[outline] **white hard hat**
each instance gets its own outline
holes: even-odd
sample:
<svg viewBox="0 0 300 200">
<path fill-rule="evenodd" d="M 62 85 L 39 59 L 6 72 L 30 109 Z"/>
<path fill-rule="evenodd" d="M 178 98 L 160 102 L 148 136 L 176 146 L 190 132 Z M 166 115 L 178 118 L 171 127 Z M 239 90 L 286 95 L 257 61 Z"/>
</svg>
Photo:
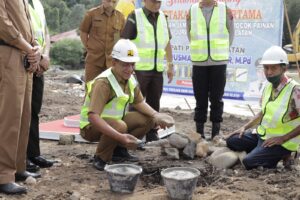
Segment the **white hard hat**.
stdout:
<svg viewBox="0 0 300 200">
<path fill-rule="evenodd" d="M 272 46 L 264 52 L 262 59 L 260 63 L 261 64 L 288 64 L 288 58 L 286 53 L 281 47 L 277 46 Z"/>
<path fill-rule="evenodd" d="M 136 45 L 128 39 L 120 39 L 114 46 L 112 52 L 112 57 L 121 61 L 126 62 L 138 62 L 140 59 L 138 55 L 138 53 Z"/>
</svg>

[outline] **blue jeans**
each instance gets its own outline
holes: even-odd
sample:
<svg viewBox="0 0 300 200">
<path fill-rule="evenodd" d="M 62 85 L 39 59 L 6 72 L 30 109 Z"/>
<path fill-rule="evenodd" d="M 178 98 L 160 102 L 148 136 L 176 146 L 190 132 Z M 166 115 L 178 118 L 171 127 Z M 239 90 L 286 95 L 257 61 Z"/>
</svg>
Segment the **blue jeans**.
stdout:
<svg viewBox="0 0 300 200">
<path fill-rule="evenodd" d="M 283 157 L 291 154 L 291 152 L 280 145 L 276 145 L 271 147 L 263 147 L 262 145 L 264 141 L 264 140 L 261 139 L 259 135 L 246 131 L 242 137 L 243 138 L 239 138 L 239 135 L 233 135 L 229 138 L 227 140 L 227 145 L 231 150 L 236 151 L 245 151 L 247 152 L 247 156 L 245 157 L 243 161 L 242 161 L 247 170 L 255 168 L 259 166 L 263 166 L 265 168 L 276 168 L 277 164 Z"/>
</svg>

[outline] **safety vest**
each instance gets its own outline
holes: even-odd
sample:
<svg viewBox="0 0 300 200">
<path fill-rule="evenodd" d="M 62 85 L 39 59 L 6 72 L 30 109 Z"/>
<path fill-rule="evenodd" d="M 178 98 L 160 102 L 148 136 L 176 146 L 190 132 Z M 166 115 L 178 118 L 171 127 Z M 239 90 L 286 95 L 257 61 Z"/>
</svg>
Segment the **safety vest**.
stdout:
<svg viewBox="0 0 300 200">
<path fill-rule="evenodd" d="M 220 1 L 217 6 L 214 6 L 212 15 L 209 24 L 209 28 L 207 28 L 206 21 L 200 8 L 199 7 L 199 3 L 193 4 L 191 8 L 191 22 L 190 37 L 191 35 L 190 43 L 191 61 L 206 61 L 210 56 L 212 60 L 217 61 L 221 61 L 228 60 L 229 56 L 229 33 L 226 26 L 226 5 Z"/>
<path fill-rule="evenodd" d="M 107 103 L 106 104 L 102 113 L 100 116 L 101 118 L 114 119 L 118 120 L 124 118 L 122 117 L 126 114 L 127 108 L 128 103 L 132 103 L 134 100 L 134 90 L 137 85 L 137 83 L 134 77 L 132 75 L 128 81 L 130 95 L 124 93 L 122 89 L 111 70 L 111 68 L 109 68 L 99 75 L 93 80 L 87 83 L 87 92 L 84 103 L 81 110 L 80 121 L 80 127 L 81 129 L 91 123 L 88 120 L 88 110 L 90 103 L 90 94 L 94 83 L 97 79 L 102 78 L 107 78 L 111 86 L 115 93 L 116 94 L 114 98 Z"/>
<path fill-rule="evenodd" d="M 142 70 L 149 71 L 154 69 L 155 63 L 155 49 L 157 49 L 156 62 L 157 71 L 161 72 L 165 69 L 163 64 L 165 53 L 165 48 L 169 40 L 169 35 L 166 17 L 162 11 L 159 11 L 159 16 L 157 21 L 156 34 L 156 42 L 155 37 L 154 28 L 148 20 L 141 7 L 135 10 L 136 21 L 137 29 L 137 37 L 133 41 L 136 45 L 138 49 L 140 60 L 140 62 L 137 62 L 135 66 L 135 70 Z M 155 47 L 157 42 L 157 48 Z"/>
<path fill-rule="evenodd" d="M 45 47 L 46 43 L 45 39 L 46 31 L 46 21 L 44 11 L 44 9 L 40 1 L 38 0 L 32 0 L 33 4 L 33 8 L 29 3 L 29 9 L 32 22 L 33 29 L 35 33 L 35 36 L 39 45 L 43 48 Z"/>
<path fill-rule="evenodd" d="M 263 93 L 262 104 L 262 112 L 263 116 L 260 124 L 257 129 L 257 132 L 261 137 L 264 140 L 274 137 L 282 136 L 288 134 L 298 126 L 300 125 L 300 116 L 294 119 L 287 122 L 283 122 L 284 116 L 287 112 L 290 100 L 292 96 L 293 90 L 297 84 L 295 81 L 291 81 L 287 84 L 286 84 L 276 99 L 271 100 L 272 90 L 272 84 L 268 84 L 265 89 Z M 288 150 L 293 151 L 297 151 L 299 147 L 300 140 L 300 136 L 293 138 L 282 144 L 282 146 Z"/>
</svg>

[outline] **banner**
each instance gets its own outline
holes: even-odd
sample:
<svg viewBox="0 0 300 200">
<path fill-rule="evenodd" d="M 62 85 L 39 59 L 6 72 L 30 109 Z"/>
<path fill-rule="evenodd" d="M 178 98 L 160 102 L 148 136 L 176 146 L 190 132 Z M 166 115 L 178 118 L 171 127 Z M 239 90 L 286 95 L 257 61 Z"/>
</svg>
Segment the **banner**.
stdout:
<svg viewBox="0 0 300 200">
<path fill-rule="evenodd" d="M 265 79 L 262 68 L 259 64 L 262 55 L 266 49 L 273 45 L 277 45 L 281 46 L 283 23 L 283 4 L 282 0 L 219 0 L 225 3 L 232 11 L 235 27 L 235 35 L 233 43 L 230 48 L 230 57 L 227 69 L 227 80 L 224 97 L 225 98 L 240 100 L 259 100 L 265 83 Z M 168 17 L 168 21 L 172 36 L 171 42 L 173 54 L 173 60 L 176 71 L 173 82 L 168 84 L 166 75 L 164 78 L 164 92 L 183 95 L 193 95 L 192 83 L 191 79 L 192 65 L 190 58 L 189 43 L 186 32 L 186 16 L 191 5 L 198 2 L 198 0 L 162 0 L 162 9 Z"/>
</svg>

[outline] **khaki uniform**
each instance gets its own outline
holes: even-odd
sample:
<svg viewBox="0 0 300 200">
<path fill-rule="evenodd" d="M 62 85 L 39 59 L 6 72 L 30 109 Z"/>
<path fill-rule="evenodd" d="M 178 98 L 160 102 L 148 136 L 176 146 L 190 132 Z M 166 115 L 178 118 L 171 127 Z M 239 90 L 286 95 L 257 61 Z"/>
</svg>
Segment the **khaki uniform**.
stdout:
<svg viewBox="0 0 300 200">
<path fill-rule="evenodd" d="M 93 8 L 87 12 L 80 26 L 80 31 L 88 34 L 87 48 L 87 52 L 85 70 L 85 77 L 87 82 L 93 79 L 102 72 L 111 66 L 112 62 L 111 53 L 114 45 L 120 38 L 120 33 L 123 28 L 125 21 L 123 14 L 116 10 L 114 10 L 112 15 L 108 16 L 105 12 L 102 4 L 100 6 Z"/>
<path fill-rule="evenodd" d="M 129 112 L 124 116 L 123 120 L 111 120 L 106 119 L 105 121 L 114 128 L 118 131 L 122 133 L 128 133 L 140 139 L 144 137 L 144 136 L 150 129 L 154 127 L 154 123 L 153 119 L 140 113 L 136 112 Z M 88 124 L 85 128 L 81 129 L 80 133 L 83 138 L 94 143 L 99 141 L 96 152 L 96 155 L 102 159 L 102 160 L 107 162 L 111 160 L 113 152 L 115 148 L 118 144 L 118 142 L 107 136 L 101 133 L 94 128 L 92 124 Z M 91 100 L 89 108 L 89 113 L 101 114 L 107 102 L 109 102 L 115 95 L 114 91 L 111 87 L 109 82 L 106 78 L 96 80 L 93 86 L 91 93 Z M 135 96 L 133 104 L 139 103 L 144 100 L 140 90 L 137 86 L 135 92 Z M 119 83 L 125 94 L 129 94 L 129 88 L 126 82 L 122 82 L 120 78 L 116 77 Z"/>
<path fill-rule="evenodd" d="M 21 38 L 23 38 L 29 43 L 35 45 L 31 24 L 29 17 L 28 5 L 22 0 L 2 0 L 0 3 L 0 114 L 1 112 L 0 128 L 0 184 L 4 184 L 15 181 L 15 172 L 24 172 L 26 168 L 26 151 L 28 139 L 28 133 L 31 114 L 31 102 L 32 80 L 32 74 L 27 72 L 24 67 L 24 54 L 14 46 L 20 43 Z"/>
</svg>

